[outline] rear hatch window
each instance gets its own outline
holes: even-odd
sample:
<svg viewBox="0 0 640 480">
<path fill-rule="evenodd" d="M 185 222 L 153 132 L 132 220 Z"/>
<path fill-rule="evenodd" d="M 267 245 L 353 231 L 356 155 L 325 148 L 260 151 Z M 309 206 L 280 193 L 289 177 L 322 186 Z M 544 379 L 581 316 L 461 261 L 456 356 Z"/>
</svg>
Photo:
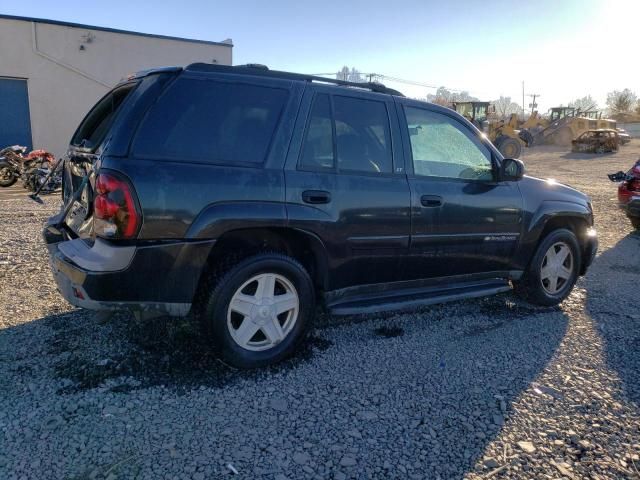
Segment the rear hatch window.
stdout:
<svg viewBox="0 0 640 480">
<path fill-rule="evenodd" d="M 126 98 L 133 90 L 137 84 L 134 82 L 117 87 L 110 92 L 97 103 L 90 111 L 80 125 L 73 137 L 71 142 L 72 146 L 88 150 L 93 151 L 99 146 L 106 136 L 118 110 Z"/>
<path fill-rule="evenodd" d="M 65 220 L 66 225 L 77 235 L 81 237 L 87 237 L 92 236 L 92 207 L 93 193 L 90 175 L 94 163 L 97 157 L 96 152 L 106 138 L 113 123 L 126 98 L 133 92 L 139 82 L 131 82 L 115 88 L 102 98 L 88 113 L 76 131 L 71 141 L 68 158 L 64 161 L 63 184 L 63 201 L 69 210 Z"/>
</svg>

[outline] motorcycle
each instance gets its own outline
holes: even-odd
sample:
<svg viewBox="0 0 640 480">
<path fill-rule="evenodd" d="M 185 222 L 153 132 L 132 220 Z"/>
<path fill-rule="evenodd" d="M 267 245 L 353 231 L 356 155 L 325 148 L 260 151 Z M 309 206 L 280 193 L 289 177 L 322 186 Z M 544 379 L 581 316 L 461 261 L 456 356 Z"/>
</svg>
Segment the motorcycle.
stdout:
<svg viewBox="0 0 640 480">
<path fill-rule="evenodd" d="M 13 185 L 18 179 L 22 180 L 23 187 L 33 192 L 37 190 L 42 192 L 49 193 L 54 191 L 61 187 L 62 181 L 61 173 L 57 171 L 57 163 L 54 168 L 55 159 L 52 154 L 44 150 L 35 150 L 25 155 L 27 148 L 22 146 L 15 145 L 6 148 L 0 151 L 0 186 L 5 187 Z"/>
<path fill-rule="evenodd" d="M 640 160 L 638 160 L 632 168 L 626 172 L 621 171 L 607 175 L 610 180 L 619 184 L 618 189 L 618 196 L 619 206 L 623 209 L 630 220 L 634 228 L 640 230 Z"/>
<path fill-rule="evenodd" d="M 13 145 L 0 150 L 0 187 L 8 187 L 12 185 L 21 177 L 22 165 L 22 159 L 28 147 L 17 145 Z"/>
</svg>

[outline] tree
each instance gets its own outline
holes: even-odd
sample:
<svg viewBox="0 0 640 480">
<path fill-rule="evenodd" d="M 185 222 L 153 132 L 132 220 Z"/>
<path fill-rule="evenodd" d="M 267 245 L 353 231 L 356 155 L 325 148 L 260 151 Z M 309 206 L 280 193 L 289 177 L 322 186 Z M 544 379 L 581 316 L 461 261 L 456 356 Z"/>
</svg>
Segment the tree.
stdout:
<svg viewBox="0 0 640 480">
<path fill-rule="evenodd" d="M 450 106 L 452 102 L 478 101 L 478 99 L 470 95 L 468 91 L 453 92 L 449 90 L 446 87 L 442 86 L 437 89 L 436 94 L 427 94 L 427 101 L 441 105 L 446 106 Z"/>
<path fill-rule="evenodd" d="M 512 101 L 511 97 L 506 97 L 500 96 L 500 98 L 490 103 L 494 104 L 496 116 L 500 118 L 505 119 L 511 116 L 511 114 L 515 113 L 519 115 L 522 114 L 522 107 L 517 103 Z"/>
<path fill-rule="evenodd" d="M 350 70 L 348 66 L 343 66 L 341 70 L 336 73 L 336 79 L 344 81 L 348 80 L 348 75 L 349 77 Z"/>
<path fill-rule="evenodd" d="M 582 112 L 596 110 L 598 109 L 598 105 L 596 101 L 590 95 L 585 96 L 569 102 L 568 106 L 576 109 Z"/>
<path fill-rule="evenodd" d="M 637 95 L 626 87 L 623 91 L 613 91 L 608 93 L 606 102 L 610 115 L 622 115 L 631 113 L 638 100 Z"/>
<path fill-rule="evenodd" d="M 346 81 L 355 82 L 357 83 L 365 81 L 360 73 L 361 72 L 354 68 L 350 68 L 347 66 L 343 66 L 341 70 L 336 73 L 336 79 Z"/>
</svg>

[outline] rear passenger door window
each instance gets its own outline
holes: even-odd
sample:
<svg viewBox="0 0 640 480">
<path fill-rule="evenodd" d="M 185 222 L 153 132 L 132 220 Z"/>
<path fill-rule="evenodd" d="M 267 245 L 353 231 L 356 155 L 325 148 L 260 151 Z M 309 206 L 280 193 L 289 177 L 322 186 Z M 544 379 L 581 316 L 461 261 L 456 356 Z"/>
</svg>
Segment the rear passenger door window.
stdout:
<svg viewBox="0 0 640 480">
<path fill-rule="evenodd" d="M 248 84 L 220 82 L 206 79 L 182 78 L 177 80 L 150 110 L 138 132 L 133 150 L 135 156 L 218 164 L 255 166 L 264 162 L 288 95 L 288 90 Z"/>
<path fill-rule="evenodd" d="M 392 173 L 392 161 L 390 135 L 387 109 L 383 102 L 351 97 L 335 96 L 334 102 L 337 162 L 339 170 L 373 173 Z"/>
<path fill-rule="evenodd" d="M 392 173 L 392 161 L 391 138 L 387 108 L 384 102 L 360 98 L 340 96 L 330 96 L 326 94 L 319 94 L 314 98 L 303 144 L 301 159 L 299 163 L 301 168 L 313 170 L 335 170 L 349 172 L 359 172 L 375 174 L 385 174 Z"/>
</svg>

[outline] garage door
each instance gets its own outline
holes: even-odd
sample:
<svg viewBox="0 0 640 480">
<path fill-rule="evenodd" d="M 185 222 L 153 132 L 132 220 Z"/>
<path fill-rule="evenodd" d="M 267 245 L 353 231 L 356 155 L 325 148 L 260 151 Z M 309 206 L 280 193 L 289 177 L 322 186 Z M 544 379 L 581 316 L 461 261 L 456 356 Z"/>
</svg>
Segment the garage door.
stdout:
<svg viewBox="0 0 640 480">
<path fill-rule="evenodd" d="M 32 148 L 31 126 L 28 97 L 27 80 L 15 79 L 0 78 L 0 150 L 6 146 L 17 144 Z"/>
</svg>

